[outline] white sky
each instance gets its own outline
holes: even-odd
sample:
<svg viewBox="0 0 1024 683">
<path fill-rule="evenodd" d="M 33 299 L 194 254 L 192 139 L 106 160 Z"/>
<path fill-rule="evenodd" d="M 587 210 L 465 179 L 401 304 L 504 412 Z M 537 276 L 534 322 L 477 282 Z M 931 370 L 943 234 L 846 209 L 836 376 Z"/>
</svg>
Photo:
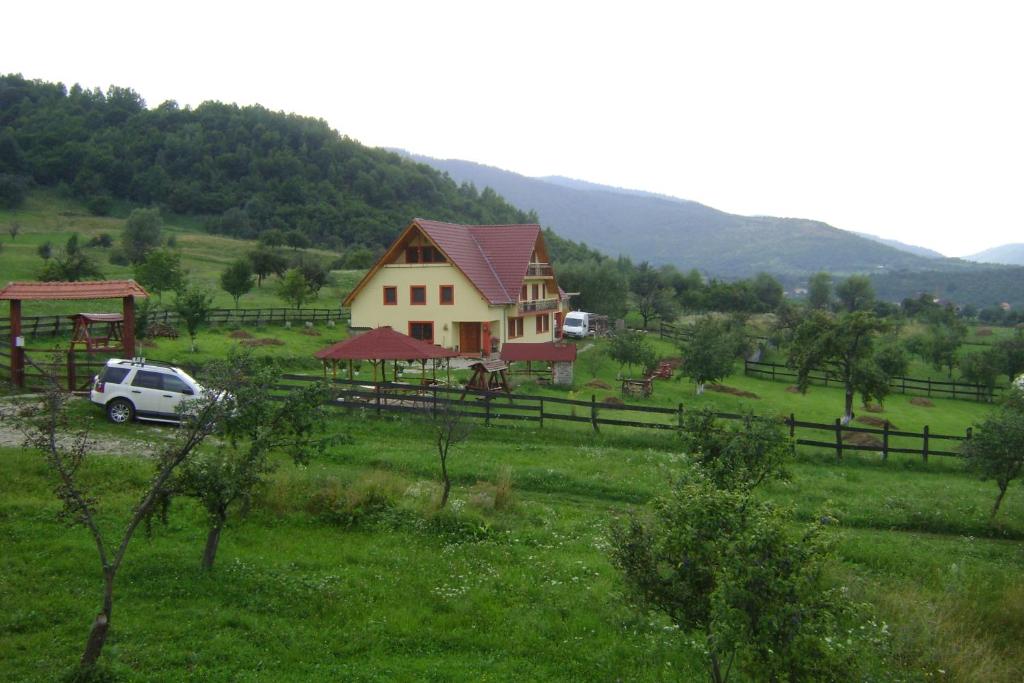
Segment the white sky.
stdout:
<svg viewBox="0 0 1024 683">
<path fill-rule="evenodd" d="M 688 198 L 734 213 L 806 217 L 959 255 L 1024 238 L 1018 205 L 1024 185 L 1024 2 L 775 2 L 532 2 L 224 2 L 9 2 L 3 12 L 6 29 L 0 45 L 0 72 L 88 87 L 119 85 L 137 90 L 151 107 L 171 98 L 184 106 L 214 99 L 321 117 L 337 130 L 370 145 L 399 147 L 434 157 L 467 159 L 530 175 L 561 175 Z"/>
</svg>

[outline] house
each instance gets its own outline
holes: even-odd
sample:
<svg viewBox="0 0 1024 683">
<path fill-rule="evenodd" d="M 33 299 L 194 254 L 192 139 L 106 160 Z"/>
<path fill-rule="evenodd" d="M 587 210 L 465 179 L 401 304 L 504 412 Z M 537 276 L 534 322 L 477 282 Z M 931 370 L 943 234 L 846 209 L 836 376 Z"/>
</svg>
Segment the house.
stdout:
<svg viewBox="0 0 1024 683">
<path fill-rule="evenodd" d="M 496 353 L 505 342 L 553 342 L 568 306 L 568 299 L 558 287 L 539 225 L 462 225 L 415 218 L 345 299 L 343 305 L 351 309 L 351 326 L 357 330 L 389 326 L 410 336 L 470 355 Z"/>
</svg>

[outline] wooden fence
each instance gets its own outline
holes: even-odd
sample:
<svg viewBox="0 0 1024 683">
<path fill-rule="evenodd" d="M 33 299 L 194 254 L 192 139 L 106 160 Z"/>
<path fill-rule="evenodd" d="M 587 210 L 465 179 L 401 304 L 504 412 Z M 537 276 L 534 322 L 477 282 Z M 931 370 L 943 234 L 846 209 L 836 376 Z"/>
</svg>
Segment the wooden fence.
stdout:
<svg viewBox="0 0 1024 683">
<path fill-rule="evenodd" d="M 379 415 L 386 413 L 412 413 L 436 415 L 451 406 L 457 406 L 460 413 L 488 424 L 504 421 L 534 423 L 543 429 L 545 422 L 569 422 L 587 424 L 594 433 L 607 426 L 652 430 L 682 430 L 684 423 L 685 409 L 681 403 L 674 408 L 598 401 L 592 394 L 589 401 L 545 396 L 468 391 L 462 399 L 463 389 L 434 385 L 361 382 L 357 380 L 330 379 L 331 398 L 328 403 L 332 408 L 354 410 Z M 962 436 L 931 433 L 927 425 L 921 433 L 895 430 L 887 423 L 880 429 L 843 425 L 838 419 L 831 424 L 800 421 L 792 414 L 779 422 L 787 426 L 794 445 L 833 450 L 838 460 L 847 452 L 877 452 L 886 460 L 891 453 L 920 455 L 925 462 L 930 456 L 961 457 L 959 443 L 971 437 L 971 428 Z M 318 376 L 285 374 L 278 388 L 287 391 L 307 382 L 322 381 Z M 729 420 L 745 419 L 745 415 L 730 413 L 715 413 L 716 417 Z"/>
<path fill-rule="evenodd" d="M 260 308 L 258 309 L 212 309 L 207 323 L 213 325 L 236 324 L 283 324 L 287 322 L 347 322 L 351 316 L 347 309 L 326 309 Z M 73 328 L 73 322 L 68 315 L 51 315 L 47 316 L 26 316 L 22 318 L 22 331 L 25 336 L 57 336 L 70 333 Z M 177 313 L 168 309 L 149 313 L 151 321 L 177 325 L 180 321 Z M 10 334 L 10 321 L 6 318 L 0 318 L 0 339 Z"/>
<path fill-rule="evenodd" d="M 889 380 L 889 386 L 892 391 L 904 394 L 913 394 L 931 397 L 947 397 L 957 399 L 969 399 L 979 401 L 988 401 L 1003 394 L 1005 387 L 998 386 L 993 388 L 991 394 L 988 387 L 976 384 L 904 377 L 894 377 Z M 782 380 L 797 383 L 797 372 L 788 366 L 766 362 L 755 362 L 744 360 L 744 371 L 745 375 L 763 379 Z M 842 386 L 841 382 L 830 378 L 822 370 L 811 371 L 809 378 L 811 383 L 826 386 Z"/>
</svg>

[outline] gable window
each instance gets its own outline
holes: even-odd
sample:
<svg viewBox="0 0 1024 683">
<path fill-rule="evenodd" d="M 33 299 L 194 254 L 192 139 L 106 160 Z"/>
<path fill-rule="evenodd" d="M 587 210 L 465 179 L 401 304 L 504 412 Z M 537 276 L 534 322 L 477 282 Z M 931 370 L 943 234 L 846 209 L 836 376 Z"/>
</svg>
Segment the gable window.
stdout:
<svg viewBox="0 0 1024 683">
<path fill-rule="evenodd" d="M 546 314 L 536 316 L 536 333 L 547 333 L 550 329 L 550 317 Z"/>
<path fill-rule="evenodd" d="M 524 333 L 523 317 L 510 317 L 508 320 L 508 335 L 509 339 L 522 337 Z"/>
<path fill-rule="evenodd" d="M 410 321 L 408 325 L 408 335 L 416 339 L 430 343 L 434 342 L 433 321 Z"/>
<path fill-rule="evenodd" d="M 442 305 L 454 305 L 454 285 L 440 285 L 439 290 L 439 303 Z"/>
<path fill-rule="evenodd" d="M 426 297 L 426 285 L 412 285 L 410 288 L 410 305 L 426 305 L 427 302 Z"/>
<path fill-rule="evenodd" d="M 406 247 L 406 263 L 420 263 L 420 248 L 414 246 L 412 247 Z"/>
<path fill-rule="evenodd" d="M 383 305 L 397 305 L 398 301 L 397 294 L 397 286 L 383 286 Z"/>
<path fill-rule="evenodd" d="M 441 251 L 432 245 L 424 246 L 410 246 L 405 248 L 406 263 L 445 263 L 446 259 Z"/>
</svg>

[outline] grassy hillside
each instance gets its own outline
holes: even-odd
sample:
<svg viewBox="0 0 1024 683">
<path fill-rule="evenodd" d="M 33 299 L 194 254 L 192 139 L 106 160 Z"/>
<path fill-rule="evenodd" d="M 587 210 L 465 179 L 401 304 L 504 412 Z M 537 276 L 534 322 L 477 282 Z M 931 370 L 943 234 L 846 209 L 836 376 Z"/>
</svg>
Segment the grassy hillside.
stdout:
<svg viewBox="0 0 1024 683">
<path fill-rule="evenodd" d="M 48 241 L 57 249 L 75 232 L 83 243 L 102 233 L 111 234 L 116 244 L 123 229 L 126 215 L 101 217 L 91 215 L 80 202 L 62 197 L 51 191 L 38 191 L 30 194 L 22 207 L 15 210 L 0 210 L 0 270 L 4 281 L 35 280 L 44 262 L 37 252 L 38 245 Z M 234 300 L 220 288 L 219 277 L 230 262 L 256 247 L 257 242 L 206 233 L 195 219 L 171 214 L 164 217 L 163 235 L 173 238 L 191 283 L 204 287 L 214 294 L 216 307 L 232 308 Z M 118 310 L 118 301 L 100 302 L 26 302 L 23 307 L 23 315 L 37 315 L 86 311 Z M 338 308 L 342 299 L 362 274 L 362 271 L 334 271 L 333 283 L 321 289 L 319 298 L 310 303 L 308 307 Z M 276 295 L 276 278 L 272 277 L 242 298 L 240 304 L 245 307 L 287 307 L 286 303 Z M 108 260 L 110 249 L 89 247 L 84 250 L 97 261 L 106 279 L 131 278 L 132 267 L 112 265 Z M 325 261 L 336 259 L 337 253 L 325 250 L 309 249 L 304 251 Z M 13 240 L 5 229 L 13 221 L 21 226 L 20 234 Z M 280 247 L 281 253 L 289 257 L 298 252 L 290 248 Z M 169 304 L 174 296 L 166 292 L 164 304 Z M 0 311 L 0 316 L 6 316 L 6 311 Z"/>
<path fill-rule="evenodd" d="M 450 511 L 435 513 L 437 455 L 415 419 L 376 419 L 338 413 L 335 426 L 351 437 L 305 469 L 283 463 L 247 518 L 231 524 L 223 538 L 217 566 L 210 576 L 198 571 L 205 521 L 189 502 L 174 507 L 168 525 L 136 539 L 118 582 L 112 634 L 104 658 L 122 681 L 224 680 L 702 680 L 700 654 L 660 616 L 638 614 L 622 600 L 623 585 L 608 559 L 607 525 L 664 488 L 667 477 L 687 467 L 673 435 L 593 435 L 577 429 L 478 427 L 450 461 L 456 484 Z M 1017 681 L 1024 664 L 1018 642 L 1023 632 L 1024 497 L 1012 490 L 998 525 L 989 527 L 985 516 L 995 488 L 965 476 L 955 465 L 893 461 L 884 466 L 857 457 L 835 466 L 830 458 L 807 454 L 791 466 L 791 479 L 767 488 L 765 496 L 794 508 L 798 525 L 827 512 L 841 523 L 832 532 L 839 546 L 828 577 L 863 605 L 864 629 L 849 635 L 868 681 Z M 52 680 L 75 664 L 100 593 L 95 554 L 86 532 L 58 523 L 51 479 L 37 455 L 10 448 L 0 450 L 6 475 L 0 479 L 0 532 L 6 540 L 0 559 L 0 598 L 8 608 L 0 612 L 0 678 L 27 681 Z M 100 497 L 103 525 L 116 530 L 152 469 L 143 459 L 109 455 L 88 460 L 83 473 Z M 78 424 L 95 423 L 101 441 L 113 431 L 90 405 L 77 406 Z M 159 436 L 165 429 L 136 425 L 116 433 L 133 438 Z M 928 531 L 897 530 L 914 521 L 927 521 Z"/>
</svg>

